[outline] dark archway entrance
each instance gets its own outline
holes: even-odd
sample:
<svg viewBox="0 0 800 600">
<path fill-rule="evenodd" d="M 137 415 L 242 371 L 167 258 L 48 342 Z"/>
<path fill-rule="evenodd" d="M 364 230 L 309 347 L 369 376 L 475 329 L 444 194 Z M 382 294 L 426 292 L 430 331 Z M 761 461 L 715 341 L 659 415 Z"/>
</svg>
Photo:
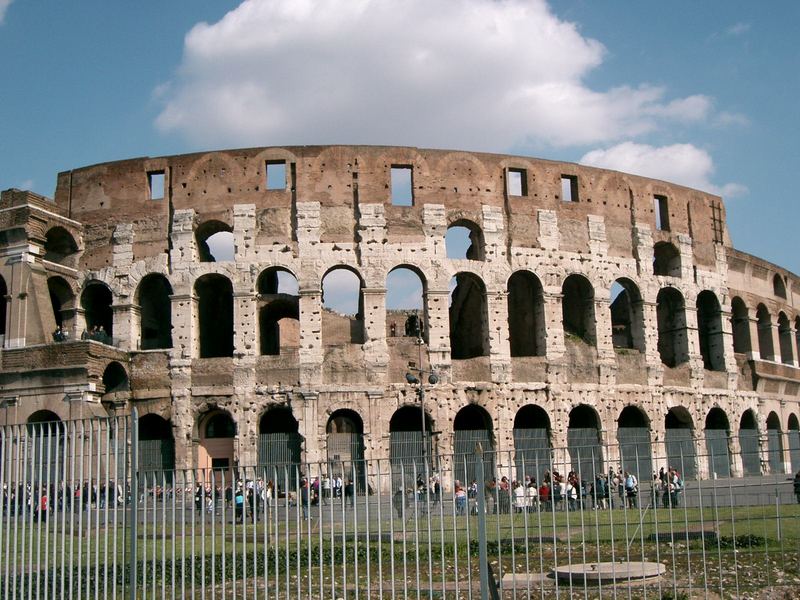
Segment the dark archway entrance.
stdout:
<svg viewBox="0 0 800 600">
<path fill-rule="evenodd" d="M 495 475 L 495 465 L 494 442 L 491 419 L 486 410 L 476 404 L 469 404 L 458 411 L 454 420 L 454 478 L 466 483 L 479 480 L 478 463 L 476 456 L 476 447 L 479 443 L 483 451 L 483 478 L 484 482 L 492 479 Z M 480 490 L 483 482 L 478 481 Z"/>
<path fill-rule="evenodd" d="M 720 477 L 730 477 L 731 473 L 730 466 L 730 460 L 728 439 L 730 434 L 730 427 L 728 417 L 722 409 L 715 407 L 709 411 L 706 419 L 705 430 L 706 447 L 708 455 L 709 477 L 713 478 Z"/>
<path fill-rule="evenodd" d="M 759 436 L 755 416 L 753 410 L 746 410 L 742 416 L 739 429 L 739 441 L 743 471 L 743 475 L 760 475 L 761 471 L 761 463 L 759 454 Z"/>
<path fill-rule="evenodd" d="M 333 412 L 327 422 L 326 431 L 327 451 L 329 476 L 333 477 L 340 475 L 345 481 L 349 479 L 355 481 L 357 491 L 362 492 L 366 489 L 366 466 L 364 458 L 364 442 L 363 421 L 356 411 L 341 409 Z"/>
<path fill-rule="evenodd" d="M 788 444 L 792 473 L 797 473 L 800 469 L 800 421 L 795 414 L 791 414 L 788 419 L 787 435 L 788 439 Z"/>
<path fill-rule="evenodd" d="M 81 305 L 85 312 L 86 330 L 88 338 L 107 343 L 113 343 L 113 327 L 112 294 L 110 289 L 102 283 L 97 282 L 87 285 L 81 296 Z"/>
<path fill-rule="evenodd" d="M 194 285 L 198 304 L 199 358 L 230 357 L 233 353 L 233 291 L 231 281 L 222 275 L 211 274 L 200 277 Z"/>
<path fill-rule="evenodd" d="M 541 482 L 543 473 L 548 470 L 552 471 L 552 454 L 551 425 L 549 417 L 544 409 L 535 405 L 525 405 L 517 412 L 514 422 L 513 434 L 517 474 L 518 481 L 523 482 L 526 476 L 535 477 L 537 482 Z"/>
<path fill-rule="evenodd" d="M 774 412 L 770 412 L 767 419 L 768 464 L 772 474 L 781 474 L 785 472 L 785 468 L 783 458 L 783 447 L 781 426 L 779 416 Z"/>
<path fill-rule="evenodd" d="M 513 274 L 508 282 L 508 319 L 510 352 L 512 357 L 533 356 L 541 356 L 545 354 L 546 339 L 543 289 L 540 280 L 532 273 L 525 271 L 518 271 Z"/>
<path fill-rule="evenodd" d="M 683 407 L 676 407 L 669 410 L 665 418 L 665 442 L 668 466 L 678 469 L 684 479 L 697 479 L 697 461 L 693 419 L 687 410 Z"/>
<path fill-rule="evenodd" d="M 236 435 L 236 425 L 230 414 L 222 410 L 215 409 L 205 414 L 200 420 L 199 426 L 200 436 L 200 446 L 198 452 L 198 467 L 202 469 L 212 469 L 219 473 L 224 473 L 225 481 L 232 482 L 234 462 L 234 442 Z M 221 477 L 217 477 L 217 481 L 221 483 Z"/>
<path fill-rule="evenodd" d="M 157 414 L 150 413 L 141 417 L 138 424 L 139 442 L 139 471 L 155 473 L 158 480 L 162 471 L 165 479 L 171 480 L 173 471 L 175 467 L 175 446 L 171 423 Z"/>
<path fill-rule="evenodd" d="M 278 488 L 283 490 L 296 488 L 301 467 L 301 458 L 302 438 L 299 433 L 299 425 L 290 408 L 283 405 L 266 410 L 259 423 L 259 434 L 258 463 L 265 473 L 265 480 L 272 480 Z"/>
<path fill-rule="evenodd" d="M 140 310 L 140 346 L 141 350 L 160 349 L 172 348 L 171 294 L 174 292 L 165 276 L 158 274 L 151 274 L 144 277 L 138 288 L 136 296 Z"/>
<path fill-rule="evenodd" d="M 579 405 L 570 411 L 567 438 L 568 447 L 571 460 L 571 469 L 579 474 L 582 479 L 594 480 L 596 475 L 604 472 L 603 459 L 603 453 L 600 436 L 600 421 L 596 411 L 587 405 Z"/>
<path fill-rule="evenodd" d="M 402 488 L 414 487 L 418 474 L 425 474 L 425 463 L 427 459 L 429 469 L 435 468 L 437 461 L 432 442 L 432 431 L 433 423 L 429 415 L 425 414 L 425 435 L 423 444 L 422 423 L 422 412 L 418 406 L 405 406 L 398 409 L 393 415 L 390 421 L 390 460 L 392 472 L 392 485 L 394 490 Z"/>
<path fill-rule="evenodd" d="M 57 414 L 48 410 L 39 410 L 30 415 L 27 421 L 28 449 L 28 463 L 30 470 L 27 478 L 31 482 L 45 484 L 54 484 L 60 482 L 62 473 L 62 457 L 67 440 L 65 434 L 65 425 Z M 25 452 L 21 448 L 18 452 Z"/>
<path fill-rule="evenodd" d="M 618 426 L 617 433 L 622 470 L 633 473 L 640 482 L 648 481 L 652 474 L 652 455 L 650 435 L 650 425 L 649 420 L 643 411 L 633 406 L 626 406 L 621 412 L 617 422 Z"/>
</svg>

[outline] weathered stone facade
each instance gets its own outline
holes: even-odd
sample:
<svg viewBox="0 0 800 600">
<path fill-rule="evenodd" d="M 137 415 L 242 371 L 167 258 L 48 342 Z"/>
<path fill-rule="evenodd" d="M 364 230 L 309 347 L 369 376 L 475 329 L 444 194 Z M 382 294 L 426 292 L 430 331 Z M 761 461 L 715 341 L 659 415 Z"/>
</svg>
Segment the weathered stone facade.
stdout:
<svg viewBox="0 0 800 600">
<path fill-rule="evenodd" d="M 54 201 L 20 190 L 3 191 L 0 207 L 4 334 L 0 362 L 1 418 L 10 423 L 54 414 L 63 419 L 131 411 L 157 415 L 170 423 L 178 467 L 207 466 L 219 451 L 244 465 L 257 463 L 259 433 L 296 429 L 302 437 L 302 460 L 324 462 L 336 415 L 346 414 L 363 436 L 367 461 L 390 455 L 390 422 L 400 407 L 418 405 L 416 389 L 404 380 L 408 363 L 438 372 L 440 383 L 426 388 L 426 408 L 440 455 L 452 453 L 457 413 L 476 404 L 486 419 L 466 428 L 491 430 L 495 450 L 514 450 L 515 419 L 527 404 L 543 408 L 553 446 L 567 446 L 570 418 L 577 407 L 589 407 L 578 427 L 597 427 L 601 443 L 615 442 L 625 407 L 635 407 L 655 444 L 664 443 L 671 416 L 701 437 L 714 408 L 722 410 L 725 428 L 735 434 L 744 420 L 754 417 L 765 454 L 769 429 L 779 432 L 783 470 L 789 471 L 800 409 L 799 382 L 800 279 L 781 268 L 733 249 L 720 197 L 656 180 L 578 165 L 522 157 L 398 147 L 322 146 L 248 149 L 112 162 L 60 173 Z M 417 330 L 386 308 L 387 275 L 399 266 L 418 274 L 423 290 Z M 322 279 L 335 268 L 348 268 L 359 280 L 359 313 L 344 316 L 323 307 Z M 209 443 L 209 419 L 224 412 L 235 423 L 237 443 Z M 233 260 L 212 261 L 207 239 L 222 231 L 233 236 Z M 452 227 L 464 227 L 472 244 L 459 259 L 448 256 L 447 234 Z M 409 201 L 393 199 L 392 172 L 411 172 Z M 80 340 L 100 325 L 112 338 Z M 280 290 L 284 276 L 296 278 L 296 290 Z M 55 341 L 52 334 L 60 325 L 68 341 Z M 742 473 L 741 460 L 732 459 L 732 474 Z M 545 427 L 518 421 L 516 427 Z M 702 460 L 697 475 L 709 472 Z"/>
</svg>

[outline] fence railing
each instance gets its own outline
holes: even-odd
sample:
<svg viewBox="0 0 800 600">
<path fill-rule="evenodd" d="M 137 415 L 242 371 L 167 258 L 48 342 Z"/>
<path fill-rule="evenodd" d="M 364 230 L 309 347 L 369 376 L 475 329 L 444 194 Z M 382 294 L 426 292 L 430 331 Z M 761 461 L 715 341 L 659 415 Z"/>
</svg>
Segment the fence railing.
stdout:
<svg viewBox="0 0 800 600">
<path fill-rule="evenodd" d="M 619 447 L 577 447 L 544 451 L 539 443 L 531 443 L 531 456 L 482 451 L 480 439 L 471 452 L 406 461 L 376 460 L 232 467 L 221 470 L 139 470 L 136 420 L 122 418 L 0 427 L 0 482 L 3 494 L 0 524 L 0 598 L 449 598 L 652 597 L 800 597 L 800 493 L 789 475 L 685 479 L 684 466 L 653 449 L 645 453 L 635 438 Z M 692 456 L 693 464 L 719 465 L 718 456 Z M 639 473 L 635 483 L 618 470 Z M 590 472 L 571 473 L 574 464 Z"/>
</svg>

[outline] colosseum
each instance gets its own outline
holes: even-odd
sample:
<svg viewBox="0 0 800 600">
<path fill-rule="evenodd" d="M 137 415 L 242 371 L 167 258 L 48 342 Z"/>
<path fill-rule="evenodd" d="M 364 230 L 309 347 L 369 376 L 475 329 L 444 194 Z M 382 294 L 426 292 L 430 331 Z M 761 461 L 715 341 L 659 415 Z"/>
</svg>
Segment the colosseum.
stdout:
<svg viewBox="0 0 800 600">
<path fill-rule="evenodd" d="M 513 468 L 515 452 L 539 458 L 554 448 L 600 447 L 591 459 L 602 469 L 634 453 L 643 459 L 655 449 L 671 461 L 681 461 L 687 478 L 789 472 L 800 468 L 800 281 L 794 273 L 733 248 L 721 197 L 662 181 L 569 163 L 506 155 L 378 146 L 306 146 L 258 148 L 117 161 L 59 173 L 53 199 L 17 189 L 2 191 L 0 410 L 4 425 L 139 413 L 140 468 L 187 468 L 358 460 L 402 459 L 427 448 L 443 468 L 478 442 L 498 452 L 492 468 Z M 660 467 L 646 462 L 639 473 Z"/>
</svg>

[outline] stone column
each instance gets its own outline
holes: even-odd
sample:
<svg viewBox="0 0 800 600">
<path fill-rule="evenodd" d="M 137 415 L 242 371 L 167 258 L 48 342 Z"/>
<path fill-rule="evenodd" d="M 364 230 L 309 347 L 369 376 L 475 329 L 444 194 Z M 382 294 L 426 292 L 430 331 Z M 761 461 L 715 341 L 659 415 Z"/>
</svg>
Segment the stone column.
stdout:
<svg viewBox="0 0 800 600">
<path fill-rule="evenodd" d="M 322 322 L 321 315 L 322 308 L 321 303 L 321 289 L 317 287 L 301 287 L 299 291 L 300 341 L 299 355 L 300 367 L 300 380 L 302 385 L 319 385 L 322 381 L 322 364 L 324 353 L 322 345 L 321 326 Z"/>
<path fill-rule="evenodd" d="M 180 357 L 188 359 L 194 358 L 199 352 L 199 347 L 195 325 L 197 310 L 197 300 L 192 293 L 170 295 L 173 333 L 173 349 Z"/>
<path fill-rule="evenodd" d="M 369 381 L 373 383 L 385 382 L 389 359 L 386 337 L 386 288 L 365 287 L 361 290 L 363 301 L 365 338 L 364 351 Z"/>
<path fill-rule="evenodd" d="M 493 292 L 487 292 L 488 323 L 490 343 L 490 361 L 492 380 L 497 383 L 509 382 L 511 375 L 511 364 L 508 325 L 508 293 L 504 290 L 498 290 Z"/>
<path fill-rule="evenodd" d="M 543 293 L 543 305 L 545 320 L 546 342 L 545 357 L 550 361 L 560 358 L 565 352 L 564 332 L 562 318 L 562 302 L 563 296 L 560 289 L 549 286 Z"/>
<path fill-rule="evenodd" d="M 426 308 L 429 357 L 431 367 L 439 372 L 445 377 L 449 377 L 451 363 L 449 333 L 449 290 L 428 288 L 424 300 Z"/>
<path fill-rule="evenodd" d="M 121 349 L 130 351 L 139 349 L 140 323 L 140 306 L 129 303 L 122 304 L 113 304 L 111 307 L 112 311 L 113 345 Z"/>
<path fill-rule="evenodd" d="M 234 291 L 233 297 L 234 345 L 234 356 L 255 356 L 259 354 L 259 341 L 258 334 L 259 324 L 257 316 L 257 299 L 250 290 L 245 291 Z"/>
</svg>

